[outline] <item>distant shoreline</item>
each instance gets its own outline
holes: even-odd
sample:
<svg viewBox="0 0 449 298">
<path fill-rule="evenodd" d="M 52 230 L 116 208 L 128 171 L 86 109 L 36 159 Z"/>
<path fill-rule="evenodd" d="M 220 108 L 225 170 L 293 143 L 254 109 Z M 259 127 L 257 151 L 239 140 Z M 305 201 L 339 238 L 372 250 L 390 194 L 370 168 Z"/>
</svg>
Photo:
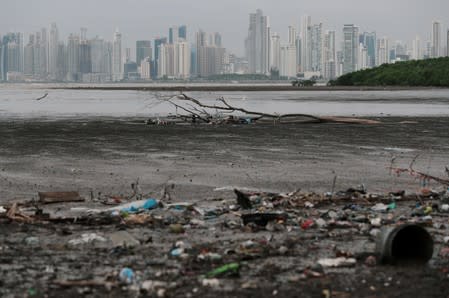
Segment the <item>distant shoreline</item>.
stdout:
<svg viewBox="0 0 449 298">
<path fill-rule="evenodd" d="M 392 86 L 380 86 L 376 87 L 370 86 L 357 86 L 352 87 L 344 86 L 335 86 L 297 87 L 282 85 L 237 85 L 218 85 L 204 85 L 192 86 L 172 85 L 174 86 L 166 85 L 159 86 L 157 85 L 152 85 L 138 86 L 134 85 L 128 86 L 123 85 L 115 86 L 107 86 L 103 85 L 97 86 L 61 86 L 47 87 L 48 89 L 71 90 L 92 90 L 115 91 L 146 91 L 197 92 L 211 92 L 215 91 L 242 92 L 255 92 L 260 91 L 264 92 L 283 91 L 335 91 L 405 91 L 409 90 L 413 91 L 439 89 L 446 89 L 448 88 L 428 87 L 414 87 Z"/>
</svg>

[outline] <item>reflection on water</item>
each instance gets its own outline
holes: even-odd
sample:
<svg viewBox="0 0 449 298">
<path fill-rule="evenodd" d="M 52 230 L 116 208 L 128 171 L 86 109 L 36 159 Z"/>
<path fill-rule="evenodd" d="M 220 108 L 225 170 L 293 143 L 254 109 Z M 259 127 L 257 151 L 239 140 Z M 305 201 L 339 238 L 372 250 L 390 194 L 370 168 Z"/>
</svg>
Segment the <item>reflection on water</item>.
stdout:
<svg viewBox="0 0 449 298">
<path fill-rule="evenodd" d="M 259 92 L 190 92 L 189 95 L 210 104 L 216 103 L 215 99 L 222 96 L 231 104 L 250 110 L 272 113 L 305 113 L 317 115 L 360 116 L 449 116 L 449 90 L 435 89 L 436 90 L 388 91 L 315 91 Z M 0 87 L 0 115 L 3 119 L 13 117 L 27 118 L 42 117 L 50 118 L 104 116 L 111 117 L 142 116 L 162 116 L 176 112 L 172 106 L 161 99 L 175 93 L 159 92 L 119 91 L 54 90 L 50 90 L 16 87 L 12 85 Z M 48 91 L 48 97 L 40 101 L 34 100 Z"/>
</svg>

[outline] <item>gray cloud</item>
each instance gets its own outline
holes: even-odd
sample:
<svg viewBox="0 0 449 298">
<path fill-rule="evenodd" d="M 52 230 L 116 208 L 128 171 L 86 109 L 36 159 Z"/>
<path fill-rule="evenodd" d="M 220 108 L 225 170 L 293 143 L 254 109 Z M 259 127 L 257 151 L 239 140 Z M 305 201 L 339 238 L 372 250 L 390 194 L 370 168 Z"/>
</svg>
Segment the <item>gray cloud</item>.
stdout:
<svg viewBox="0 0 449 298">
<path fill-rule="evenodd" d="M 206 0 L 82 0 L 2 0 L 0 6 L 0 34 L 10 31 L 20 31 L 28 34 L 44 26 L 48 27 L 51 22 L 57 23 L 63 37 L 72 32 L 78 32 L 81 26 L 88 27 L 88 36 L 99 35 L 111 40 L 115 28 L 119 28 L 123 35 L 126 46 L 133 47 L 135 39 L 152 39 L 157 36 L 164 36 L 168 34 L 168 26 L 186 23 L 192 42 L 194 32 L 200 28 L 208 32 L 218 31 L 222 33 L 225 46 L 238 54 L 243 54 L 243 42 L 247 33 L 248 21 L 248 14 L 260 8 L 269 16 L 272 30 L 280 33 L 285 40 L 288 25 L 292 24 L 298 26 L 300 17 L 305 14 L 311 15 L 313 22 L 323 22 L 326 28 L 340 32 L 344 23 L 353 23 L 359 26 L 362 30 L 377 31 L 379 36 L 387 36 L 394 40 L 408 41 L 418 34 L 424 40 L 430 38 L 432 20 L 440 20 L 445 30 L 449 24 L 449 1 L 445 0 L 376 0 L 316 0 L 312 1 L 294 0 L 230 0 L 224 1 Z"/>
</svg>

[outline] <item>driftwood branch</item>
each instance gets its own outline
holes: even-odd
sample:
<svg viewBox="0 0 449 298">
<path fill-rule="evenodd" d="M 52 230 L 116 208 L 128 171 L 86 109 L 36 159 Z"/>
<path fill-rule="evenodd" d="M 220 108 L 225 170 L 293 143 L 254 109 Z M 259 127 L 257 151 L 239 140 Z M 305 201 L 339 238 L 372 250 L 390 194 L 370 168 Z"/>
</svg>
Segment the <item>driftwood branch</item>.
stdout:
<svg viewBox="0 0 449 298">
<path fill-rule="evenodd" d="M 420 171 L 415 170 L 413 167 L 416 161 L 420 154 L 417 154 L 412 160 L 409 166 L 409 168 L 404 168 L 390 167 L 390 171 L 391 171 L 395 172 L 398 176 L 402 173 L 407 173 L 411 176 L 413 177 L 417 177 L 428 181 L 434 181 L 443 185 L 448 186 L 449 186 L 449 179 L 446 179 L 427 174 Z M 447 167 L 445 168 L 446 172 L 448 171 Z"/>
<path fill-rule="evenodd" d="M 217 99 L 218 104 L 206 104 L 195 98 L 189 96 L 181 91 L 181 94 L 169 96 L 158 96 L 159 99 L 172 105 L 177 109 L 181 110 L 189 114 L 193 123 L 199 120 L 205 123 L 239 123 L 240 118 L 233 118 L 231 115 L 227 120 L 219 115 L 230 114 L 237 112 L 251 117 L 251 122 L 256 122 L 262 119 L 268 119 L 281 122 L 285 119 L 300 118 L 306 118 L 299 120 L 294 120 L 294 122 L 305 123 L 336 123 L 359 124 L 378 124 L 379 122 L 374 120 L 342 117 L 321 117 L 313 115 L 300 113 L 288 114 L 273 114 L 248 110 L 244 108 L 234 106 L 221 97 Z M 177 115 L 177 117 L 185 121 L 190 118 L 184 115 Z M 214 115 L 208 111 L 215 111 L 215 115 Z M 183 104 L 176 102 L 180 100 Z"/>
<path fill-rule="evenodd" d="M 48 93 L 45 93 L 44 95 L 40 97 L 35 99 L 36 100 L 38 101 L 43 99 L 47 97 L 48 95 Z"/>
</svg>

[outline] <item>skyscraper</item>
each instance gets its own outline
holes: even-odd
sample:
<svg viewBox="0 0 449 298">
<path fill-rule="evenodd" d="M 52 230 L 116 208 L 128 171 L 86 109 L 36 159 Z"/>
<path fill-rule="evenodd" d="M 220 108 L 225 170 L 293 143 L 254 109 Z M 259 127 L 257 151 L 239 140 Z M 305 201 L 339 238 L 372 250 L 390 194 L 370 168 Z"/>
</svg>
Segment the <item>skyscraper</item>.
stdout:
<svg viewBox="0 0 449 298">
<path fill-rule="evenodd" d="M 149 57 L 151 61 L 152 55 L 151 41 L 147 40 L 139 40 L 141 41 L 136 41 L 136 62 L 139 67 L 140 67 L 141 61 L 148 57 Z"/>
<path fill-rule="evenodd" d="M 166 37 L 163 38 L 156 38 L 154 41 L 154 65 L 152 75 L 153 78 L 159 77 L 158 73 L 159 69 L 158 62 L 159 64 L 160 50 L 160 46 L 168 42 Z"/>
<path fill-rule="evenodd" d="M 276 33 L 275 33 L 271 36 L 271 40 L 270 61 L 270 70 L 278 70 L 280 69 L 281 61 L 281 51 L 280 36 Z"/>
<path fill-rule="evenodd" d="M 326 79 L 334 79 L 336 76 L 336 46 L 335 48 L 336 42 L 335 38 L 336 32 L 334 31 L 327 31 L 324 36 L 323 49 L 323 77 Z"/>
<path fill-rule="evenodd" d="M 296 57 L 296 46 L 293 44 L 289 44 L 281 46 L 280 51 L 280 60 L 279 75 L 284 77 L 288 77 L 291 78 L 296 77 L 296 64 L 297 66 Z"/>
<path fill-rule="evenodd" d="M 345 74 L 356 71 L 358 70 L 358 66 L 359 44 L 359 40 L 358 27 L 356 27 L 352 24 L 344 25 L 343 31 L 344 41 L 343 56 L 344 54 L 343 69 L 343 74 Z"/>
<path fill-rule="evenodd" d="M 249 19 L 249 23 L 248 36 L 245 43 L 246 51 L 246 55 L 248 60 L 250 73 L 267 74 L 269 73 L 270 47 L 270 31 L 269 20 L 267 16 L 264 16 L 262 10 L 258 9 L 255 13 L 251 13 Z"/>
<path fill-rule="evenodd" d="M 124 66 L 122 59 L 122 45 L 121 40 L 122 36 L 117 29 L 114 35 L 112 53 L 112 80 L 115 81 L 121 81 L 123 78 L 123 64 Z"/>
<path fill-rule="evenodd" d="M 55 23 L 52 23 L 51 26 L 50 34 L 49 47 L 49 70 L 50 78 L 54 80 L 59 78 L 58 77 L 58 70 L 57 66 L 58 62 L 58 54 L 59 40 L 59 36 L 57 27 Z"/>
<path fill-rule="evenodd" d="M 179 38 L 182 39 L 187 40 L 187 29 L 186 25 L 181 25 L 180 27 L 179 25 L 179 29 L 178 34 Z"/>
<path fill-rule="evenodd" d="M 216 32 L 215 32 L 211 34 L 210 37 L 209 45 L 211 46 L 222 47 L 222 37 L 220 33 Z"/>
<path fill-rule="evenodd" d="M 383 64 L 389 63 L 390 61 L 389 56 L 390 58 L 390 52 L 389 41 L 387 37 L 383 37 L 385 38 L 378 39 L 377 42 L 377 56 L 376 61 L 378 66 L 382 65 Z"/>
<path fill-rule="evenodd" d="M 49 60 L 48 53 L 49 53 L 48 49 L 49 47 L 47 29 L 42 27 L 41 31 L 40 46 L 40 68 L 41 76 L 46 78 L 48 76 L 49 68 Z"/>
<path fill-rule="evenodd" d="M 447 30 L 446 43 L 446 56 L 449 57 L 449 29 Z"/>
<path fill-rule="evenodd" d="M 307 15 L 306 15 L 301 18 L 301 29 L 300 27 L 301 34 L 301 70 L 302 72 L 309 71 L 311 67 L 311 52 L 312 52 L 310 39 L 310 35 L 309 33 L 311 25 L 311 17 Z"/>
<path fill-rule="evenodd" d="M 296 45 L 296 40 L 297 36 L 296 29 L 294 26 L 289 26 L 288 29 L 288 44 L 292 45 Z"/>
<path fill-rule="evenodd" d="M 360 41 L 366 49 L 367 51 L 368 63 L 367 67 L 371 68 L 375 66 L 376 64 L 376 49 L 377 41 L 376 32 L 364 32 L 360 37 Z"/>
<path fill-rule="evenodd" d="M 169 43 L 172 44 L 176 43 L 178 41 L 179 37 L 179 28 L 176 26 L 174 26 L 169 28 Z"/>
<path fill-rule="evenodd" d="M 432 58 L 436 58 L 442 56 L 441 53 L 441 23 L 437 21 L 434 21 L 432 25 L 432 36 L 431 40 L 432 44 L 432 51 L 431 56 Z"/>
<path fill-rule="evenodd" d="M 71 81 L 75 81 L 79 80 L 80 67 L 80 40 L 79 36 L 74 34 L 70 34 L 68 38 L 67 51 L 67 62 L 68 60 L 67 67 L 68 67 L 67 80 Z"/>
<path fill-rule="evenodd" d="M 21 33 L 7 33 L 0 41 L 0 81 L 6 81 L 8 72 L 23 72 L 23 37 Z"/>
<path fill-rule="evenodd" d="M 90 47 L 92 67 L 92 73 L 106 73 L 106 67 L 105 65 L 106 61 L 106 57 L 104 40 L 100 38 L 98 36 L 90 40 Z"/>
<path fill-rule="evenodd" d="M 34 34 L 29 35 L 29 41 L 27 45 L 25 46 L 24 51 L 24 74 L 30 76 L 34 75 L 34 43 L 35 37 L 34 39 Z"/>
<path fill-rule="evenodd" d="M 311 53 L 310 58 L 311 58 L 309 71 L 318 72 L 322 72 L 322 47 L 323 27 L 322 22 L 318 24 L 312 25 L 309 29 L 309 37 L 310 49 Z"/>
<path fill-rule="evenodd" d="M 184 41 L 180 41 L 176 43 L 175 42 L 174 57 L 175 55 L 174 68 L 174 74 L 176 78 L 181 79 L 187 79 L 190 75 L 190 62 L 191 64 L 190 57 L 190 45 L 188 42 Z"/>
<path fill-rule="evenodd" d="M 411 58 L 414 60 L 418 60 L 422 59 L 423 56 L 422 51 L 421 45 L 421 41 L 419 36 L 418 36 L 413 40 L 412 45 L 412 53 Z"/>
<path fill-rule="evenodd" d="M 169 28 L 169 37 L 168 42 L 171 44 L 173 44 L 179 41 L 180 39 L 186 41 L 187 39 L 187 29 L 186 25 L 182 25 L 180 26 L 173 26 Z"/>
</svg>

